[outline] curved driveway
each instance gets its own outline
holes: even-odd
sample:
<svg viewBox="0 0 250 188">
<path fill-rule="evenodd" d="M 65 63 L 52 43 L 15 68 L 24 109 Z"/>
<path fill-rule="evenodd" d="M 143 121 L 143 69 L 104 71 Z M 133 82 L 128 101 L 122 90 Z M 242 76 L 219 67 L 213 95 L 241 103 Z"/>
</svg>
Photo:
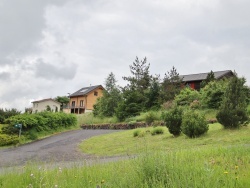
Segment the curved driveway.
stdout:
<svg viewBox="0 0 250 188">
<path fill-rule="evenodd" d="M 92 160 L 96 158 L 92 155 L 84 154 L 79 151 L 78 144 L 82 141 L 93 136 L 109 133 L 116 132 L 116 130 L 87 130 L 79 129 L 81 130 L 76 130 L 62 133 L 57 135 L 27 144 L 18 147 L 5 149 L 0 150 L 0 167 L 17 166 L 23 165 L 29 162 L 57 162 L 55 163 L 64 162 L 70 162 L 86 160 Z"/>
</svg>

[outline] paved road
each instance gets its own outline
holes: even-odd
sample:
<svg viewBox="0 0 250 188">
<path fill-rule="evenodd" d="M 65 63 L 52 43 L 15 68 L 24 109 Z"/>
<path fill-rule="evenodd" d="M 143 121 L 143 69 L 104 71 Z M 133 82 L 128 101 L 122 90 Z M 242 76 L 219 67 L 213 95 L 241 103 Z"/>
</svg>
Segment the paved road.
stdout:
<svg viewBox="0 0 250 188">
<path fill-rule="evenodd" d="M 28 162 L 48 162 L 59 163 L 64 162 L 68 163 L 71 162 L 87 160 L 92 160 L 96 158 L 92 155 L 84 154 L 79 151 L 78 144 L 82 141 L 93 136 L 109 133 L 116 132 L 115 130 L 84 130 L 76 130 L 63 133 L 41 140 L 14 148 L 4 149 L 0 150 L 0 167 L 5 167 L 25 165 Z M 109 158 L 104 158 L 107 160 Z M 112 158 L 109 159 L 112 160 Z"/>
</svg>

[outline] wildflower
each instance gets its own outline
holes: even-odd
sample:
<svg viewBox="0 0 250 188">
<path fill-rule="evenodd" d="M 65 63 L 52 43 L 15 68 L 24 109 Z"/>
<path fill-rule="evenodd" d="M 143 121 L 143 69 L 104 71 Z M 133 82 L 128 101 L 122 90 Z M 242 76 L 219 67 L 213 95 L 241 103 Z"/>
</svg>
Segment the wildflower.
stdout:
<svg viewBox="0 0 250 188">
<path fill-rule="evenodd" d="M 57 186 L 59 185 L 55 185 L 55 188 L 59 187 Z"/>
<path fill-rule="evenodd" d="M 30 177 L 33 177 L 34 175 L 35 174 L 30 174 Z"/>
<path fill-rule="evenodd" d="M 225 170 L 224 174 L 228 174 L 227 170 L 226 172 Z"/>
</svg>

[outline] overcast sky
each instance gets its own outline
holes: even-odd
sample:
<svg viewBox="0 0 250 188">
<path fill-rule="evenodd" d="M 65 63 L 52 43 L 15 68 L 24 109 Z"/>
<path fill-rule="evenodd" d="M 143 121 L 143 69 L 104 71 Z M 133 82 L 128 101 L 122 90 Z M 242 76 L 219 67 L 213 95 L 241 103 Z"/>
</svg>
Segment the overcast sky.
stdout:
<svg viewBox="0 0 250 188">
<path fill-rule="evenodd" d="M 130 75 L 129 65 L 131 65 L 137 56 L 141 59 L 147 56 L 151 74 L 160 74 L 162 78 L 174 65 L 180 75 L 223 70 L 235 70 L 239 76 L 244 76 L 250 84 L 250 18 L 250 0 L 106 0 L 0 0 L 0 108 L 16 108 L 23 111 L 25 107 L 31 107 L 31 101 L 40 99 L 66 95 L 86 86 L 103 84 L 110 72 L 114 73 L 119 85 L 125 85 L 121 77 Z"/>
</svg>

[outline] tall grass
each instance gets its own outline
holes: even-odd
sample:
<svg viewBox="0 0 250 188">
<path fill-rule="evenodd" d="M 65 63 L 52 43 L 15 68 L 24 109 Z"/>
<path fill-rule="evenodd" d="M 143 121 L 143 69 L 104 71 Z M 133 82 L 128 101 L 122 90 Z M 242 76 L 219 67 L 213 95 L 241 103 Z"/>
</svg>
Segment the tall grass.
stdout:
<svg viewBox="0 0 250 188">
<path fill-rule="evenodd" d="M 70 168 L 65 168 L 61 166 L 56 166 L 52 169 L 45 166 L 34 165 L 19 168 L 4 174 L 0 174 L 0 187 L 8 188 L 23 187 L 59 187 L 63 188 L 80 187 L 102 187 L 127 188 L 168 187 L 172 188 L 187 187 L 205 187 L 203 188 L 220 187 L 230 188 L 232 187 L 245 188 L 250 186 L 250 149 L 247 145 L 238 147 L 219 147 L 219 148 L 180 150 L 171 152 L 147 152 L 137 157 L 112 163 L 101 163 L 90 165 L 80 166 L 74 166 Z"/>
<path fill-rule="evenodd" d="M 117 123 L 118 121 L 116 117 L 95 117 L 94 118 L 93 113 L 87 113 L 78 115 L 77 114 L 77 118 L 78 126 L 85 124 L 95 124 L 112 123 Z"/>
</svg>

